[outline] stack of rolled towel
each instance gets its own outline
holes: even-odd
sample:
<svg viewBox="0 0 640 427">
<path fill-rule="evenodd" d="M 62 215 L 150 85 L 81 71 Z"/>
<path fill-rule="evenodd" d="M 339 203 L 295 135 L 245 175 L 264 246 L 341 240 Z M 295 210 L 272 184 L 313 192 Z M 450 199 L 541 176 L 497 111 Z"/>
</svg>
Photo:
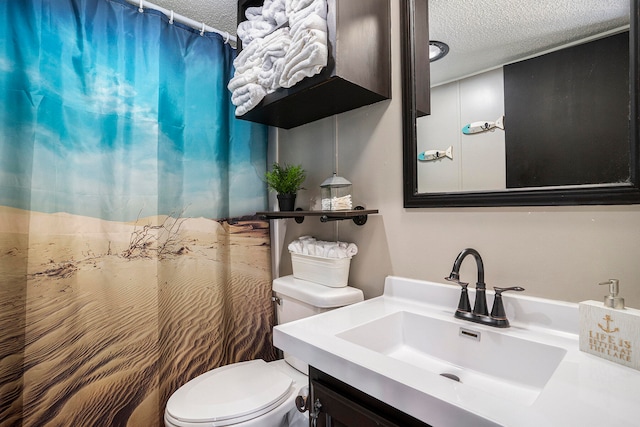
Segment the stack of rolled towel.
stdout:
<svg viewBox="0 0 640 427">
<path fill-rule="evenodd" d="M 281 87 L 288 88 L 293 86 L 304 78 L 318 74 L 327 64 L 328 58 L 327 35 L 327 7 L 326 0 L 286 0 L 286 12 L 289 19 L 290 34 L 292 39 L 291 46 L 285 57 L 285 66 L 280 79 Z"/>
<path fill-rule="evenodd" d="M 232 93 L 232 102 L 236 107 L 235 116 L 241 116 L 255 107 L 268 94 L 281 87 L 288 88 L 293 86 L 304 78 L 320 73 L 328 61 L 327 34 L 327 0 L 265 0 L 262 7 L 249 7 L 245 13 L 247 20 L 238 24 L 238 37 L 242 40 L 243 48 L 234 61 L 235 73 L 227 87 Z M 289 26 L 281 26 L 287 22 Z"/>
<path fill-rule="evenodd" d="M 259 7 L 250 7 L 246 9 L 245 14 L 247 20 L 240 23 L 237 29 L 237 36 L 241 39 L 244 46 L 248 45 L 254 40 L 260 39 L 266 36 L 272 32 L 279 26 L 287 22 L 286 7 L 285 0 L 265 0 L 263 6 Z"/>
<path fill-rule="evenodd" d="M 350 258 L 358 253 L 358 247 L 353 243 L 337 242 L 330 242 L 318 240 L 310 236 L 303 236 L 291 242 L 288 246 L 289 252 L 305 255 L 309 255 L 330 258 Z"/>
</svg>

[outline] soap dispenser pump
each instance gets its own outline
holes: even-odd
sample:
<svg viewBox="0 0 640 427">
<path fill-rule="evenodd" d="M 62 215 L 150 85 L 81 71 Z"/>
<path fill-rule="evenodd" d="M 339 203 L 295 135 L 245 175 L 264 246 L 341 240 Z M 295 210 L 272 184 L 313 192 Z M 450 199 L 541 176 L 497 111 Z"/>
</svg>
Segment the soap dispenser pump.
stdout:
<svg viewBox="0 0 640 427">
<path fill-rule="evenodd" d="M 616 309 L 624 309 L 624 299 L 618 296 L 619 290 L 619 280 L 615 279 L 611 279 L 608 281 L 599 283 L 599 285 L 609 285 L 609 295 L 604 296 L 604 303 L 605 307 Z"/>
<path fill-rule="evenodd" d="M 640 371 L 640 310 L 625 308 L 624 299 L 618 295 L 620 288 L 619 280 L 613 279 L 599 283 L 599 285 L 609 285 L 609 291 L 602 302 L 596 301 L 584 301 L 579 304 L 580 327 L 579 344 L 580 350 Z"/>
</svg>

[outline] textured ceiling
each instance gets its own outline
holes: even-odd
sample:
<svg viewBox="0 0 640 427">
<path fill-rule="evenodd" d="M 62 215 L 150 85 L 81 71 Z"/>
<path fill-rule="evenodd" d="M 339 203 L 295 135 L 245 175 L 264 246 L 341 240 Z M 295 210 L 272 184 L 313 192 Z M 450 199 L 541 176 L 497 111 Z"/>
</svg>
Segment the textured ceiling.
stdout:
<svg viewBox="0 0 640 427">
<path fill-rule="evenodd" d="M 446 42 L 450 47 L 450 53 L 445 58 L 432 64 L 431 77 L 433 85 L 453 80 L 502 65 L 563 44 L 629 24 L 629 0 L 429 0 L 430 39 Z M 151 2 L 197 21 L 201 21 L 220 30 L 235 34 L 237 0 L 151 0 Z"/>
<path fill-rule="evenodd" d="M 450 53 L 444 58 L 431 64 L 431 77 L 432 85 L 456 79 L 512 62 L 555 47 L 625 25 L 629 23 L 629 0 L 468 0 L 464 1 L 438 0 L 429 0 L 430 39 L 445 42 L 450 46 Z"/>
</svg>

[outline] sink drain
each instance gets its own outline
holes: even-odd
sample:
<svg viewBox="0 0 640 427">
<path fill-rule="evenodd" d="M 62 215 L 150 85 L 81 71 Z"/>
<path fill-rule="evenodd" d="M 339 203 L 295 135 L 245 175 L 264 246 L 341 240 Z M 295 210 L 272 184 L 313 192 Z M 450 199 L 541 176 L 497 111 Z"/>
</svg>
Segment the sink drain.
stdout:
<svg viewBox="0 0 640 427">
<path fill-rule="evenodd" d="M 449 373 L 441 373 L 440 375 L 449 379 L 456 381 L 456 382 L 460 382 L 460 378 L 457 376 L 453 374 Z"/>
</svg>

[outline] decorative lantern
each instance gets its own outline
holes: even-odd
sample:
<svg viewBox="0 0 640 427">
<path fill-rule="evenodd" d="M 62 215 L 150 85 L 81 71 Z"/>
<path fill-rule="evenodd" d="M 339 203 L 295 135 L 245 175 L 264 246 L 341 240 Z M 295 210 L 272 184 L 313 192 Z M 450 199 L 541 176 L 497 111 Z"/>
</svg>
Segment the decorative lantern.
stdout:
<svg viewBox="0 0 640 427">
<path fill-rule="evenodd" d="M 333 176 L 325 180 L 321 185 L 321 198 L 322 210 L 332 211 L 341 210 L 348 210 L 352 209 L 352 183 L 346 179 L 338 176 L 335 172 Z"/>
</svg>

